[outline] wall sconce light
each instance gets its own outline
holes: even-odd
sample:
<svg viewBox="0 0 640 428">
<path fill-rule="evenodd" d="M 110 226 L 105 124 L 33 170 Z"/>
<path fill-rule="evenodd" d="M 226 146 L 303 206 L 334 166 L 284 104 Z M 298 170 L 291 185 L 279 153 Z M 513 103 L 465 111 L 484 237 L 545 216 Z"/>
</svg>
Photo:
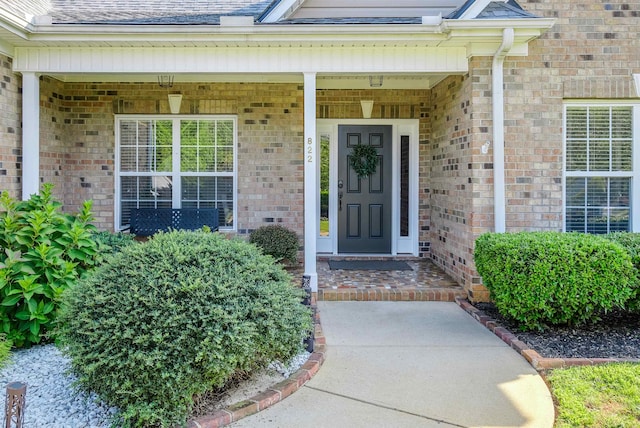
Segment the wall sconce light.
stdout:
<svg viewBox="0 0 640 428">
<path fill-rule="evenodd" d="M 173 114 L 179 114 L 180 112 L 181 103 L 182 99 L 182 94 L 168 94 L 168 99 L 169 103 L 170 111 Z"/>
<path fill-rule="evenodd" d="M 367 119 L 371 118 L 372 111 L 374 102 L 373 100 L 361 100 L 361 106 L 362 110 L 363 118 Z"/>
<path fill-rule="evenodd" d="M 634 74 L 632 75 L 634 80 L 636 93 L 637 97 L 640 97 L 640 74 Z"/>
<path fill-rule="evenodd" d="M 489 150 L 491 143 L 488 139 L 481 147 L 481 150 L 482 154 L 487 154 Z"/>
<path fill-rule="evenodd" d="M 377 75 L 379 76 L 369 76 L 369 83 L 370 87 L 382 87 L 383 85 L 383 76 L 381 75 Z"/>
<path fill-rule="evenodd" d="M 161 88 L 169 88 L 173 87 L 174 81 L 174 76 L 172 75 L 159 75 L 158 78 L 158 83 Z"/>
</svg>

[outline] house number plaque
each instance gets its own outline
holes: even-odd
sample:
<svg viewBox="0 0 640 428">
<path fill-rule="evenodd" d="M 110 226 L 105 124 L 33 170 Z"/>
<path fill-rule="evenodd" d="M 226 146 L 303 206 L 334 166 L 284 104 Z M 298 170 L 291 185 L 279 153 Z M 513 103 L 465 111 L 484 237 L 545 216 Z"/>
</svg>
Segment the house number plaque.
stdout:
<svg viewBox="0 0 640 428">
<path fill-rule="evenodd" d="M 313 161 L 313 142 L 311 136 L 307 141 L 307 151 L 306 149 L 307 155 L 307 162 L 311 162 L 310 163 Z"/>
</svg>

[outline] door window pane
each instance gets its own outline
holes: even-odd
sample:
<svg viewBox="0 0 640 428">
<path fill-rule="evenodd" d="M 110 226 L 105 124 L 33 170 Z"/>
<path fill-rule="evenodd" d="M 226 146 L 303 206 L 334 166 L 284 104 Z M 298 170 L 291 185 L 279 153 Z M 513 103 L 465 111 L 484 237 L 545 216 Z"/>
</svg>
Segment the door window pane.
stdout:
<svg viewBox="0 0 640 428">
<path fill-rule="evenodd" d="M 409 136 L 401 136 L 400 147 L 400 236 L 409 236 L 409 167 L 410 163 L 409 154 Z"/>
<path fill-rule="evenodd" d="M 330 139 L 329 135 L 321 135 L 320 140 L 320 215 L 319 224 L 320 230 L 319 232 L 320 236 L 329 236 L 329 212 L 330 190 L 329 183 L 330 171 L 329 167 L 330 163 Z"/>
</svg>

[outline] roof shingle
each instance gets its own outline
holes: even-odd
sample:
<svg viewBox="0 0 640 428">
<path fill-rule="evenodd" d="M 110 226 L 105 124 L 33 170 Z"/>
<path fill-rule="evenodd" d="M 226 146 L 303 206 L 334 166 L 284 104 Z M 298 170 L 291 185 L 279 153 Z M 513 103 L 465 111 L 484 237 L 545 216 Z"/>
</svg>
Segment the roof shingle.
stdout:
<svg viewBox="0 0 640 428">
<path fill-rule="evenodd" d="M 119 24 L 136 25 L 209 24 L 219 24 L 219 16 L 250 16 L 259 17 L 267 7 L 271 6 L 272 0 L 183 0 L 179 1 L 171 0 L 129 0 L 125 2 L 121 0 L 51 0 L 52 8 L 49 14 L 52 18 L 53 23 L 64 24 Z"/>
<path fill-rule="evenodd" d="M 253 16 L 256 21 L 268 10 L 281 0 L 103 0 L 0 0 L 0 7 L 22 16 L 50 15 L 53 24 L 100 24 L 123 25 L 219 25 L 221 16 Z M 285 20 L 277 24 L 421 24 L 421 17 L 358 17 L 354 18 L 312 18 Z M 478 15 L 476 19 L 500 19 L 535 18 L 535 16 L 523 10 L 515 0 L 505 2 L 492 2 Z M 473 4 L 473 0 L 469 0 L 446 18 L 457 19 L 469 7 Z"/>
</svg>

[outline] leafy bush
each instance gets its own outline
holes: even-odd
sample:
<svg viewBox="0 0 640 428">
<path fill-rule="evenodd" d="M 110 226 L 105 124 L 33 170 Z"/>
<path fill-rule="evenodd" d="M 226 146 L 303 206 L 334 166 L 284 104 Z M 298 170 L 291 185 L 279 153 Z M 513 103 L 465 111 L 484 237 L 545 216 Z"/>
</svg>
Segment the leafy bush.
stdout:
<svg viewBox="0 0 640 428">
<path fill-rule="evenodd" d="M 299 245 L 299 241 L 295 232 L 281 225 L 268 225 L 258 228 L 250 233 L 249 241 L 262 249 L 264 253 L 272 256 L 277 260 L 287 260 L 294 263 L 297 259 L 297 253 Z"/>
<path fill-rule="evenodd" d="M 6 366 L 9 360 L 10 356 L 10 351 L 12 347 L 12 343 L 6 339 L 5 335 L 0 335 L 0 369 Z"/>
<path fill-rule="evenodd" d="M 99 394 L 103 400 L 122 409 L 125 426 L 159 425 L 168 426 L 183 422 L 190 409 L 193 395 L 221 386 L 234 377 L 277 360 L 286 361 L 301 351 L 303 338 L 311 328 L 310 311 L 301 304 L 302 290 L 294 286 L 291 277 L 269 257 L 245 241 L 228 239 L 222 235 L 202 232 L 173 231 L 158 234 L 146 243 L 125 247 L 65 294 L 65 308 L 61 330 L 61 341 L 82 386 Z"/>
<path fill-rule="evenodd" d="M 617 232 L 602 236 L 612 241 L 617 243 L 626 249 L 636 270 L 635 296 L 628 301 L 627 305 L 628 309 L 635 311 L 640 311 L 640 233 Z"/>
<path fill-rule="evenodd" d="M 63 214 L 60 210 L 61 204 L 52 198 L 52 185 L 46 184 L 39 195 L 33 195 L 28 201 L 18 202 L 11 198 L 7 192 L 3 192 L 0 198 L 0 244 L 3 250 L 0 254 L 0 329 L 14 345 L 19 347 L 37 343 L 50 332 L 57 315 L 60 297 L 63 291 L 94 266 L 99 261 L 98 243 L 91 237 L 95 228 L 91 224 L 91 202 L 85 202 L 77 215 Z"/>
<path fill-rule="evenodd" d="M 134 235 L 120 232 L 114 233 L 107 231 L 102 231 L 94 233 L 93 238 L 99 242 L 101 252 L 108 254 L 115 254 L 121 251 L 123 247 L 137 243 L 134 238 Z"/>
<path fill-rule="evenodd" d="M 546 324 L 567 324 L 578 325 L 598 319 L 599 313 L 618 307 L 623 307 L 625 303 L 634 293 L 634 270 L 629 256 L 621 246 L 599 236 L 573 233 L 539 232 L 525 232 L 512 234 L 484 234 L 477 239 L 474 256 L 477 269 L 501 314 L 517 321 L 523 329 L 543 329 Z"/>
</svg>

